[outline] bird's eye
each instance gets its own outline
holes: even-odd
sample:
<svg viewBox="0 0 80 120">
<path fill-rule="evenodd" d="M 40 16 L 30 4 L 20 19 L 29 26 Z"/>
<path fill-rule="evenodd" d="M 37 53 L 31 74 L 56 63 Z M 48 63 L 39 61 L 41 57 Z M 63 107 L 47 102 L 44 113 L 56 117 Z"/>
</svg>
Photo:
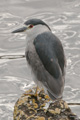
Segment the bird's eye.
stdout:
<svg viewBox="0 0 80 120">
<path fill-rule="evenodd" d="M 33 28 L 33 27 L 32 23 L 29 27 L 29 28 Z"/>
</svg>

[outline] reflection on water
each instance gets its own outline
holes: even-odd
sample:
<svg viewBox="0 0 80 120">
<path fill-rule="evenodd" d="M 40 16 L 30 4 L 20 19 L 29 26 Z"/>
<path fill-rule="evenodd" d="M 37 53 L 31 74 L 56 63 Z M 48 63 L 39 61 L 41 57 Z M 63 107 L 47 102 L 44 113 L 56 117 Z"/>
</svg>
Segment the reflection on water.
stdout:
<svg viewBox="0 0 80 120">
<path fill-rule="evenodd" d="M 0 61 L 0 116 L 1 120 L 12 120 L 12 113 L 15 102 L 20 96 L 24 91 L 30 88 L 35 84 L 32 80 L 32 76 L 31 76 L 29 68 L 28 68 L 24 54 L 26 42 L 25 38 L 26 37 L 21 34 L 19 35 L 15 35 L 11 34 L 11 30 L 12 31 L 18 27 L 22 26 L 22 25 L 27 19 L 32 18 L 38 18 L 42 19 L 50 25 L 52 32 L 56 34 L 61 40 L 65 50 L 67 61 L 66 80 L 64 94 L 63 96 L 65 100 L 69 103 L 80 103 L 80 12 L 80 2 L 79 0 L 73 1 L 75 0 L 62 0 L 62 3 L 57 0 L 48 2 L 48 0 L 13 0 L 6 0 L 8 1 L 3 0 L 0 4 L 1 5 L 0 10 Z M 80 117 L 80 106 L 76 106 L 72 105 L 71 107 L 74 112 L 78 114 Z M 46 1 L 46 6 L 45 4 Z"/>
</svg>

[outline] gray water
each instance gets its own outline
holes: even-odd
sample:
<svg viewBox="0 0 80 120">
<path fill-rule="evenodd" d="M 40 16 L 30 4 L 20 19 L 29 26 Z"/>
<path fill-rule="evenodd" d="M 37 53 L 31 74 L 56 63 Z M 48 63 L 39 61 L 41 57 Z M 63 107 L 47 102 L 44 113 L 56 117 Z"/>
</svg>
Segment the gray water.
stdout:
<svg viewBox="0 0 80 120">
<path fill-rule="evenodd" d="M 21 34 L 19 35 L 15 35 L 11 34 L 11 30 L 12 31 L 18 27 L 20 27 L 24 22 L 25 21 L 31 18 L 39 18 L 45 21 L 51 28 L 54 34 L 59 37 L 63 44 L 66 56 L 67 62 L 66 77 L 65 88 L 63 98 L 69 103 L 80 103 L 80 0 L 29 0 L 0 0 L 0 120 L 12 120 L 13 115 L 13 111 L 14 105 L 17 100 L 24 91 L 30 88 L 34 85 L 34 82 L 32 81 L 32 77 L 28 68 L 25 57 L 24 56 L 25 47 L 26 39 L 25 41 L 25 36 Z M 72 105 L 70 106 L 74 113 L 76 113 L 80 118 L 80 105 Z"/>
</svg>

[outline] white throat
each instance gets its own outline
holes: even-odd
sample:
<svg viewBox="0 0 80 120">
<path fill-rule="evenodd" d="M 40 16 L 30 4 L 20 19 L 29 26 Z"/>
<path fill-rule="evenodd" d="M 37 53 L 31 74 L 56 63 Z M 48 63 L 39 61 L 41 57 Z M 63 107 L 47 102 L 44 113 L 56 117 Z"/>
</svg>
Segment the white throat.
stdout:
<svg viewBox="0 0 80 120">
<path fill-rule="evenodd" d="M 33 39 L 38 35 L 44 32 L 50 31 L 48 27 L 44 25 L 37 25 L 32 28 L 26 31 L 27 35 L 27 36 L 29 39 Z"/>
</svg>

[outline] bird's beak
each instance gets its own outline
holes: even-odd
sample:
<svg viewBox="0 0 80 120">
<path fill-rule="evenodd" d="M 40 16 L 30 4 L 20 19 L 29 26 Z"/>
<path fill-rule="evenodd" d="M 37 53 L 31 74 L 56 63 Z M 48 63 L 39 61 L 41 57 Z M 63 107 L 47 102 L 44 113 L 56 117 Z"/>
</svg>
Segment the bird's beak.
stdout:
<svg viewBox="0 0 80 120">
<path fill-rule="evenodd" d="M 12 33 L 17 33 L 26 31 L 29 27 L 24 27 L 20 28 L 16 30 L 12 31 Z"/>
</svg>

